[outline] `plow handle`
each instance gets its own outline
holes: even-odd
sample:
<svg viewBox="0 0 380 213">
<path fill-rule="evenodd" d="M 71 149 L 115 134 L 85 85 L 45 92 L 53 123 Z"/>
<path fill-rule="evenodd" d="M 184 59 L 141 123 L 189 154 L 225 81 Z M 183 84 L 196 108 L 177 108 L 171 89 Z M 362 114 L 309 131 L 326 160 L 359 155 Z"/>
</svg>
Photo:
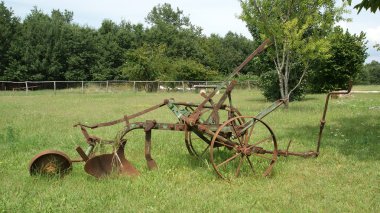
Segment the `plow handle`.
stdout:
<svg viewBox="0 0 380 213">
<path fill-rule="evenodd" d="M 232 78 L 240 72 L 254 57 L 264 51 L 271 43 L 270 39 L 267 39 L 254 51 L 237 67 L 234 70 L 226 79 L 225 81 L 215 87 L 213 92 L 210 94 L 203 100 L 189 117 L 190 118 L 183 118 L 188 125 L 193 126 L 199 118 L 200 117 L 200 113 L 201 111 L 204 107 L 210 100 L 210 99 L 214 97 L 218 90 L 222 89 L 225 85 L 228 88 L 228 87 L 232 87 L 238 82 L 234 81 L 230 82 Z M 215 111 L 218 108 L 214 108 Z"/>
<path fill-rule="evenodd" d="M 326 116 L 328 108 L 328 106 L 331 95 L 348 94 L 351 92 L 352 86 L 352 80 L 351 82 L 350 80 L 349 85 L 347 90 L 335 91 L 329 92 L 326 97 L 324 110 L 323 113 L 320 123 L 320 129 L 318 137 L 316 152 L 316 156 L 320 155 L 319 154 L 319 152 L 322 136 L 323 131 L 326 121 Z"/>
<path fill-rule="evenodd" d="M 253 52 L 237 67 L 235 69 L 228 77 L 225 82 L 228 82 L 230 80 L 242 70 L 246 65 L 249 62 L 257 55 L 264 51 L 268 46 L 272 44 L 270 39 L 268 38 Z"/>
</svg>

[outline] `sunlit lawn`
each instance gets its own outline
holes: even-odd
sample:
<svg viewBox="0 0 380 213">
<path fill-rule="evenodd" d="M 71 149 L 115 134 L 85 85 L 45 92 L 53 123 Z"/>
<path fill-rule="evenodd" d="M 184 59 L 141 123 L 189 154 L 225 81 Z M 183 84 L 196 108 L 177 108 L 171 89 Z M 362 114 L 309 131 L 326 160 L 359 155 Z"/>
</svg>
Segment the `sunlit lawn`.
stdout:
<svg viewBox="0 0 380 213">
<path fill-rule="evenodd" d="M 144 131 L 136 131 L 129 135 L 126 150 L 127 157 L 142 174 L 138 177 L 112 177 L 98 180 L 85 173 L 82 164 L 75 164 L 72 173 L 62 179 L 49 179 L 30 176 L 27 169 L 29 161 L 34 155 L 45 149 L 55 149 L 63 151 L 73 158 L 80 158 L 74 149 L 78 144 L 84 147 L 85 143 L 79 129 L 71 127 L 78 121 L 89 124 L 121 118 L 125 114 L 130 114 L 159 103 L 166 98 L 173 98 L 179 101 L 201 102 L 202 98 L 197 93 L 168 93 L 122 92 L 112 93 L 98 92 L 82 94 L 78 92 L 59 92 L 55 95 L 50 91 L 33 91 L 26 95 L 24 92 L 0 92 L 0 212 L 175 212 L 212 212 L 216 211 L 233 212 L 306 212 L 380 212 L 380 94 L 358 94 L 332 100 L 327 116 L 327 122 L 322 142 L 321 154 L 318 158 L 280 157 L 276 164 L 270 177 L 262 178 L 260 174 L 240 177 L 228 182 L 217 177 L 207 158 L 200 160 L 188 154 L 185 145 L 183 132 L 153 131 L 152 140 L 153 145 L 152 154 L 160 169 L 153 171 L 147 170 L 144 154 Z M 307 95 L 305 101 L 292 103 L 287 111 L 282 108 L 274 112 L 264 119 L 273 129 L 277 137 L 280 148 L 285 149 L 289 140 L 293 141 L 290 150 L 297 151 L 306 151 L 314 149 L 323 108 L 325 95 Z M 233 101 L 244 115 L 255 115 L 270 103 L 265 100 L 258 90 L 234 90 Z M 176 116 L 164 107 L 135 121 L 154 119 L 161 122 L 176 122 Z M 103 129 L 96 132 L 111 139 L 123 125 Z M 380 90 L 380 86 L 360 86 L 353 89 L 368 90 Z"/>
</svg>

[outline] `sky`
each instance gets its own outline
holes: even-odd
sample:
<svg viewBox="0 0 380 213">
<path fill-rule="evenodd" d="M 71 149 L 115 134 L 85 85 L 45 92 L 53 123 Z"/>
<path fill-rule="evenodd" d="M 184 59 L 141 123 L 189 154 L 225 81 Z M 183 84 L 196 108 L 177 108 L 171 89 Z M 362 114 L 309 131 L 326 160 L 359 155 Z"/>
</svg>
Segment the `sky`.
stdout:
<svg viewBox="0 0 380 213">
<path fill-rule="evenodd" d="M 183 11 L 185 15 L 189 16 L 192 24 L 199 26 L 203 29 L 203 33 L 207 35 L 214 33 L 224 36 L 229 31 L 244 35 L 249 38 L 252 38 L 244 22 L 237 18 L 241 11 L 240 5 L 238 0 L 106 0 L 16 0 L 4 0 L 6 7 L 11 7 L 15 15 L 23 19 L 30 13 L 34 6 L 46 13 L 50 13 L 53 9 L 68 10 L 74 12 L 74 22 L 83 25 L 87 25 L 96 28 L 98 28 L 104 19 L 110 19 L 117 23 L 123 20 L 128 21 L 134 24 L 141 23 L 145 24 L 145 18 L 155 5 L 167 3 L 171 4 L 173 8 L 178 8 Z M 350 23 L 345 22 L 337 23 L 351 33 L 359 34 L 362 31 L 366 33 L 368 42 L 367 45 L 368 49 L 367 52 L 369 55 L 365 62 L 370 62 L 374 60 L 380 61 L 380 51 L 376 51 L 372 46 L 376 43 L 380 43 L 380 10 L 375 14 L 362 10 L 358 15 L 356 10 L 349 6 L 349 8 L 352 12 L 344 17 L 353 19 Z M 354 6 L 360 0 L 353 0 Z M 342 0 L 336 0 L 339 4 Z"/>
</svg>

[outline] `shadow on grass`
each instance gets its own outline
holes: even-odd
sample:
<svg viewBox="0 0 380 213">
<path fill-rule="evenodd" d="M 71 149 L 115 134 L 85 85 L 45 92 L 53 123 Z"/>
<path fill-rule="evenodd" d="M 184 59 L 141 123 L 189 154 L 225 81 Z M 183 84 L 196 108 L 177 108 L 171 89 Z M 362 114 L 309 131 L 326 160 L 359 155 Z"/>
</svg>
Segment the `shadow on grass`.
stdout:
<svg viewBox="0 0 380 213">
<path fill-rule="evenodd" d="M 255 97 L 250 97 L 244 100 L 246 100 L 250 102 L 267 103 L 271 103 L 274 101 L 270 101 L 266 99 L 263 97 L 257 96 L 253 96 Z M 309 95 L 307 96 L 303 99 L 302 98 L 302 102 L 312 101 L 319 100 L 316 96 Z M 298 101 L 292 101 L 292 103 L 298 103 Z"/>
<path fill-rule="evenodd" d="M 380 114 L 376 116 L 364 115 L 353 117 L 343 117 L 334 120 L 335 125 L 331 125 L 328 120 L 322 136 L 321 147 L 321 152 L 327 148 L 336 151 L 340 154 L 354 158 L 361 161 L 374 160 L 380 160 L 380 127 L 379 129 Z M 310 150 L 315 150 L 319 128 L 317 125 L 306 125 L 283 129 L 284 135 L 284 139 L 288 137 L 300 141 L 307 141 L 306 146 L 311 145 Z M 300 152 L 304 150 L 296 150 Z M 292 148 L 290 148 L 291 152 Z"/>
</svg>

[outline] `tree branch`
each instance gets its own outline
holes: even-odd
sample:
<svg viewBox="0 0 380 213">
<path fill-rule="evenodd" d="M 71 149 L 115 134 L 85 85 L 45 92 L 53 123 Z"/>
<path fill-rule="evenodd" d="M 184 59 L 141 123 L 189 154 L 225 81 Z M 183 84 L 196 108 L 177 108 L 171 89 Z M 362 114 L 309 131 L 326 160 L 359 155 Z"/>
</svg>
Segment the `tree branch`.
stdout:
<svg viewBox="0 0 380 213">
<path fill-rule="evenodd" d="M 288 99 L 289 99 L 291 94 L 301 83 L 305 75 L 308 68 L 306 66 L 305 69 L 304 69 L 302 74 L 297 84 L 288 94 Z"/>
</svg>

